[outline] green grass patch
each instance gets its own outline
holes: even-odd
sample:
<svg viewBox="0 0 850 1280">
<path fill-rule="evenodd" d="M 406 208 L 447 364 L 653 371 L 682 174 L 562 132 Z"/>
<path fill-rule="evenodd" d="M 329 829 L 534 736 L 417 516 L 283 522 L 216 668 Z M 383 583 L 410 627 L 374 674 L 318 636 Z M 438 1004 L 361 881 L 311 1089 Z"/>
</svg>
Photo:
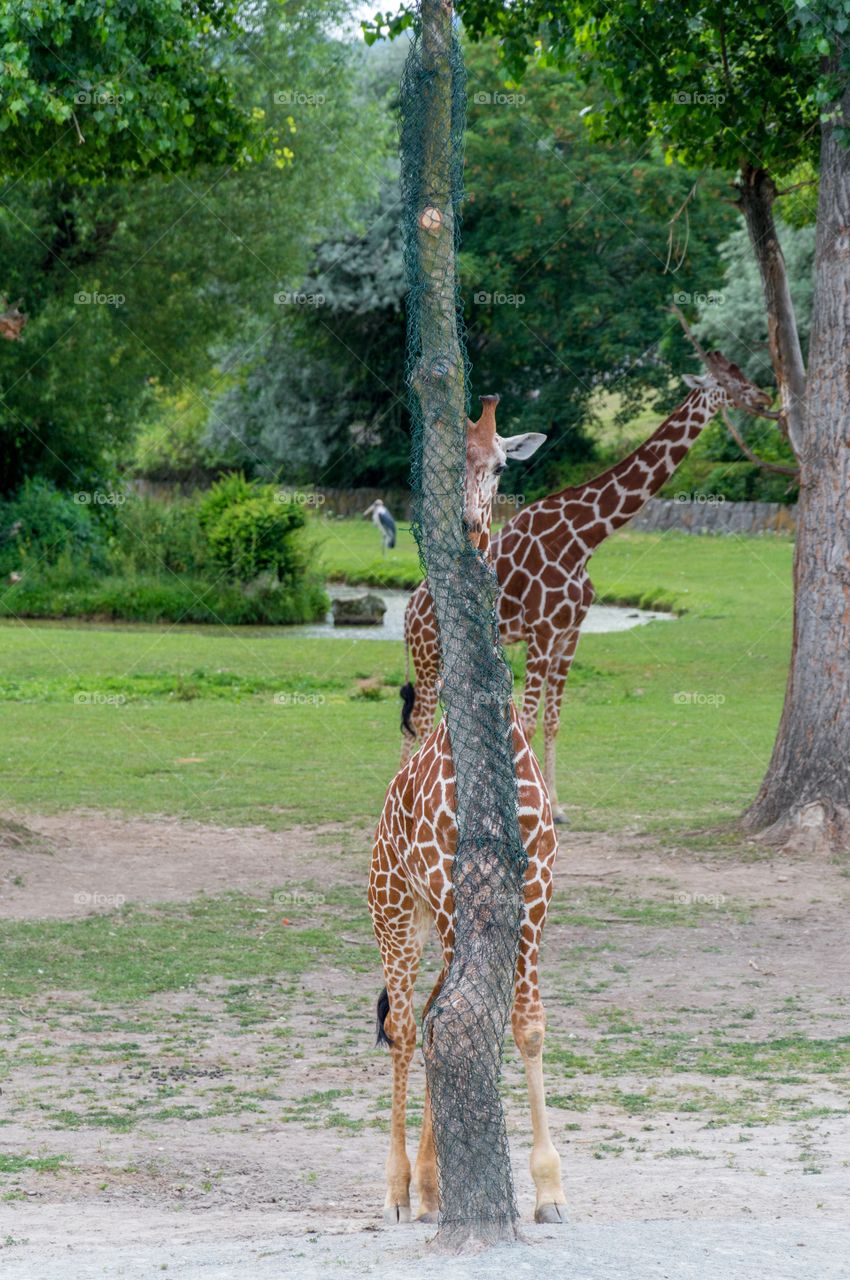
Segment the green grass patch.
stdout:
<svg viewBox="0 0 850 1280">
<path fill-rule="evenodd" d="M 346 962 L 354 967 L 375 964 L 374 946 L 366 930 L 360 905 L 339 892 L 327 895 L 322 905 L 276 907 L 273 896 L 257 898 L 242 894 L 198 898 L 185 905 L 168 904 L 146 909 L 133 907 L 72 921 L 12 922 L 4 926 L 4 943 L 0 971 L 0 993 L 16 1001 L 49 989 L 85 992 L 106 1003 L 140 999 L 153 993 L 194 987 L 211 978 L 242 980 L 269 976 L 292 978 L 339 954 L 339 931 L 349 929 L 363 939 L 363 946 L 347 945 Z"/>
<path fill-rule="evenodd" d="M 340 520 L 318 516 L 312 519 L 304 536 L 308 543 L 316 548 L 318 565 L 323 573 L 332 581 L 389 588 L 412 589 L 422 580 L 418 549 L 408 524 L 398 524 L 396 548 L 382 555 L 380 535 L 370 521 L 352 519 Z"/>
<path fill-rule="evenodd" d="M 62 1167 L 69 1158 L 65 1155 L 45 1156 L 13 1155 L 0 1152 L 0 1176 L 20 1173 L 28 1171 L 43 1172 L 52 1172 Z"/>
<path fill-rule="evenodd" d="M 184 628 L 8 623 L 0 626 L 4 742 L 6 803 L 24 812 L 86 806 L 239 824 L 262 822 L 273 828 L 304 822 L 374 822 L 400 757 L 399 704 L 392 689 L 404 679 L 404 650 L 400 641 L 304 638 L 281 628 Z M 781 709 L 790 643 L 792 545 L 784 539 L 717 538 L 623 533 L 606 542 L 590 564 L 598 589 L 605 599 L 669 601 L 684 616 L 622 633 L 583 636 L 564 702 L 558 764 L 559 791 L 578 829 L 629 827 L 680 834 L 733 819 L 753 796 L 767 763 Z M 324 555 L 353 556 L 375 531 L 366 521 L 324 522 L 333 528 Z M 523 671 L 523 646 L 513 646 L 511 657 L 518 679 Z M 379 696 L 358 696 L 362 681 L 373 681 Z M 410 536 L 397 554 L 416 564 Z M 78 692 L 97 695 L 87 703 L 73 701 Z"/>
</svg>

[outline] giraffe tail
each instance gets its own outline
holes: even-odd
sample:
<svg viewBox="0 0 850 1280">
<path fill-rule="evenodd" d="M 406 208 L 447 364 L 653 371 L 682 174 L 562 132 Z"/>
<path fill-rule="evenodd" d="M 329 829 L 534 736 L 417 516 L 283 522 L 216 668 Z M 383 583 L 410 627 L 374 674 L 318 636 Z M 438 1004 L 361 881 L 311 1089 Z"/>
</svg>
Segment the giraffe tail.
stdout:
<svg viewBox="0 0 850 1280">
<path fill-rule="evenodd" d="M 415 685 L 411 682 L 407 682 L 399 690 L 402 701 L 401 723 L 402 731 L 415 738 L 417 736 L 416 731 L 411 722 L 410 717 L 415 705 L 416 695 Z"/>
<path fill-rule="evenodd" d="M 386 986 L 381 992 L 378 998 L 377 1004 L 376 1029 L 376 1046 L 385 1045 L 392 1048 L 393 1043 L 392 1039 L 385 1030 L 385 1022 L 390 1010 L 388 994 Z"/>
<path fill-rule="evenodd" d="M 417 736 L 416 731 L 411 722 L 410 717 L 414 707 L 416 698 L 415 686 L 410 679 L 410 649 L 409 645 L 405 639 L 406 669 L 406 682 L 401 687 L 399 692 L 402 700 L 401 725 L 402 731 L 414 738 Z"/>
</svg>

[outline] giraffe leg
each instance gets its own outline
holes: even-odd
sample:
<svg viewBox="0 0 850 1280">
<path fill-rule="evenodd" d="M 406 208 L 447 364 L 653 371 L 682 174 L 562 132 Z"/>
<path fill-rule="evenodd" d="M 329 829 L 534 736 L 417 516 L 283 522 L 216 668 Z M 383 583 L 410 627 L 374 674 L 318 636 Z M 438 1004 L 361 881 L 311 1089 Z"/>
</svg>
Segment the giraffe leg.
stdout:
<svg viewBox="0 0 850 1280">
<path fill-rule="evenodd" d="M 544 712 L 544 776 L 552 808 L 555 824 L 566 824 L 568 820 L 566 813 L 557 798 L 556 765 L 556 740 L 560 724 L 560 716 L 564 687 L 575 653 L 579 632 L 577 628 L 568 633 L 565 640 L 554 653 L 547 672 Z"/>
<path fill-rule="evenodd" d="M 438 1220 L 439 1203 L 438 1180 L 430 1092 L 426 1081 L 422 1129 L 418 1151 L 413 1174 L 413 1183 L 417 1194 L 420 1211 L 416 1221 L 432 1223 Z M 423 1019 L 442 986 L 447 971 L 444 967 L 423 1010 Z"/>
<path fill-rule="evenodd" d="M 393 848 L 382 818 L 372 853 L 368 899 L 375 934 L 381 953 L 388 1005 L 382 1026 L 383 1035 L 389 1042 L 392 1064 L 392 1103 L 389 1153 L 386 1164 L 387 1187 L 384 1211 L 385 1222 L 394 1223 L 410 1222 L 410 1165 L 406 1148 L 406 1116 L 409 1070 L 416 1043 L 416 1026 L 413 1011 L 413 992 L 423 947 L 431 922 L 429 913 L 411 893 L 402 872 L 398 869 Z"/>
<path fill-rule="evenodd" d="M 384 1024 L 386 1032 L 391 1041 L 392 1071 L 392 1099 L 390 1149 L 386 1164 L 386 1180 L 387 1186 L 384 1210 L 384 1221 L 393 1225 L 409 1222 L 411 1217 L 410 1194 L 411 1167 L 406 1148 L 406 1115 L 409 1069 L 415 1047 L 416 1029 L 413 1013 L 413 981 L 409 979 L 391 979 L 388 974 L 387 991 L 390 1009 Z"/>
<path fill-rule="evenodd" d="M 547 1223 L 566 1222 L 566 1200 L 561 1177 L 561 1160 L 550 1136 L 546 1109 L 542 1059 L 545 1030 L 545 1013 L 537 993 L 531 1002 L 515 1006 L 512 1022 L 514 1038 L 524 1061 L 532 1120 L 533 1145 L 530 1160 L 530 1168 L 536 1191 L 535 1221 Z"/>
<path fill-rule="evenodd" d="M 548 866 L 538 885 L 526 883 L 526 904 L 517 967 L 512 1025 L 515 1041 L 524 1061 L 531 1113 L 533 1137 L 530 1168 L 536 1191 L 535 1222 L 561 1222 L 566 1220 L 566 1201 L 561 1178 L 561 1162 L 550 1136 L 546 1111 L 542 1058 L 546 1021 L 545 1012 L 539 993 L 538 964 L 539 948 L 546 911 L 552 892 L 551 870 Z"/>
<path fill-rule="evenodd" d="M 549 656 L 536 647 L 533 643 L 529 642 L 526 661 L 525 684 L 521 717 L 524 730 L 530 745 L 536 732 L 540 701 L 549 665 Z"/>
</svg>

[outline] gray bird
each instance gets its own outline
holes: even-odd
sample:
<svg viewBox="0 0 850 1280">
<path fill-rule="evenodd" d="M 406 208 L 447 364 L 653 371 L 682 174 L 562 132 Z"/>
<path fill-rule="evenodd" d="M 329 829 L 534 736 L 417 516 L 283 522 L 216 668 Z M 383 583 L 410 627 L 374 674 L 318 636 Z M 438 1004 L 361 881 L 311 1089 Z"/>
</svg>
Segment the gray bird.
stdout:
<svg viewBox="0 0 850 1280">
<path fill-rule="evenodd" d="M 370 518 L 376 527 L 380 529 L 382 536 L 382 548 L 384 555 L 390 549 L 394 548 L 396 544 L 396 523 L 381 499 L 377 499 L 363 514 L 364 519 Z"/>
</svg>

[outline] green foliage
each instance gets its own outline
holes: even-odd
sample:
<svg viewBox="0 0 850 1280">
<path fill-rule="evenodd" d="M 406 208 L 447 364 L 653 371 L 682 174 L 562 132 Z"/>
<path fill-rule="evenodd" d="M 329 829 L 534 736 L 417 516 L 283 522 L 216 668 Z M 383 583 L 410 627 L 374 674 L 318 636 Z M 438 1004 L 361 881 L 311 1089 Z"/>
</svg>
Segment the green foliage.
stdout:
<svg viewBox="0 0 850 1280">
<path fill-rule="evenodd" d="M 677 165 L 666 165 L 656 150 L 610 141 L 593 142 L 582 120 L 591 93 L 571 76 L 532 66 L 520 86 L 504 85 L 492 45 L 469 50 L 469 120 L 461 267 L 466 300 L 467 342 L 477 390 L 501 392 L 500 421 L 511 429 L 546 431 L 548 442 L 531 465 L 504 477 L 522 493 L 555 487 L 564 467 L 578 464 L 594 455 L 591 439 L 600 426 L 594 393 L 602 388 L 619 393 L 621 420 L 635 413 L 649 391 L 670 411 L 670 373 L 692 368 L 691 354 L 678 337 L 666 311 L 676 293 L 708 290 L 716 280 L 716 245 L 731 226 L 731 212 L 717 200 L 718 185 L 709 178 L 697 195 L 688 245 L 676 272 L 668 270 L 669 222 L 693 186 L 693 176 Z"/>
<path fill-rule="evenodd" d="M 259 591 L 245 592 L 239 584 L 202 578 L 164 573 L 145 575 L 96 576 L 65 560 L 55 566 L 24 576 L 22 581 L 0 593 L 0 617 L 86 618 L 101 621 L 129 621 L 149 623 L 187 623 L 242 625 L 285 625 L 308 622 L 323 617 L 327 607 L 327 598 L 319 583 L 305 578 L 282 589 L 269 587 Z"/>
<path fill-rule="evenodd" d="M 501 0 L 459 0 L 457 8 L 469 35 L 476 40 L 495 35 L 508 72 L 519 80 L 530 62 L 538 60 L 561 67 L 574 64 L 587 81 L 603 83 L 606 92 L 598 94 L 589 124 L 639 141 L 656 137 L 668 153 L 691 165 L 721 168 L 733 173 L 744 163 L 785 174 L 806 157 L 817 159 L 817 114 L 832 107 L 842 86 L 841 72 L 850 66 L 846 38 L 848 19 L 846 0 L 794 0 L 764 0 L 756 5 L 729 6 L 722 0 L 685 0 L 675 5 L 660 5 L 654 0 L 572 0 L 555 6 L 550 0 L 522 0 L 507 7 Z"/>
<path fill-rule="evenodd" d="M 224 44 L 241 34 L 236 0 L 196 5 L 166 0 L 146 0 L 142 6 L 126 0 L 108 4 L 77 0 L 8 0 L 0 6 L 0 44 L 3 50 L 3 93 L 0 99 L 0 167 L 6 175 L 39 176 L 44 173 L 74 181 L 102 179 L 106 176 L 185 169 L 201 163 L 232 163 L 259 152 L 263 139 L 257 121 L 236 98 L 234 86 L 221 62 Z"/>
<path fill-rule="evenodd" d="M 693 328 L 702 345 L 708 349 L 717 347 L 738 364 L 752 381 L 766 389 L 775 383 L 774 373 L 769 354 L 767 324 L 759 272 L 745 226 L 740 226 L 719 246 L 718 255 L 723 266 L 723 274 L 716 287 L 702 292 L 696 300 L 697 320 Z M 786 263 L 788 281 L 797 320 L 798 330 L 805 358 L 811 326 L 814 280 L 815 229 L 812 225 L 793 229 L 777 218 L 777 229 Z"/>
<path fill-rule="evenodd" d="M 696 456 L 690 454 L 659 494 L 660 498 L 693 499 L 706 499 L 735 502 L 740 501 L 773 502 L 787 504 L 797 502 L 798 486 L 792 477 L 770 472 L 746 460 L 733 460 L 720 463 L 703 454 Z"/>
<path fill-rule="evenodd" d="M 263 489 L 254 496 L 231 504 L 206 529 L 213 558 L 231 578 L 243 582 L 251 582 L 261 574 L 269 573 L 283 583 L 293 581 L 302 565 L 301 554 L 291 535 L 306 523 L 303 508 L 291 503 L 282 503 L 272 489 Z"/>
<path fill-rule="evenodd" d="M 209 391 L 203 386 L 168 391 L 154 385 L 150 413 L 142 423 L 135 437 L 130 467 L 134 475 L 154 481 L 176 481 L 193 486 L 201 484 L 215 472 L 222 460 L 204 441 L 209 413 Z"/>
<path fill-rule="evenodd" d="M 246 478 L 243 472 L 232 472 L 219 479 L 200 499 L 198 507 L 198 523 L 205 532 L 209 532 L 230 507 L 255 497 L 261 490 L 260 486 L 255 482 Z"/>
<path fill-rule="evenodd" d="M 314 220 L 326 212 L 337 215 L 323 232 L 297 289 L 283 293 L 274 325 L 266 326 L 254 347 L 240 343 L 227 361 L 235 371 L 235 384 L 215 400 L 204 443 L 216 455 L 257 475 L 276 475 L 284 467 L 286 475 L 302 483 L 321 475 L 325 483 L 387 484 L 391 477 L 406 483 L 409 449 L 403 368 L 403 278 L 393 115 L 403 48 L 377 48 L 361 59 L 354 78 L 358 117 L 370 132 L 370 171 L 378 180 L 356 210 L 343 219 L 317 201 L 310 213 Z"/>
<path fill-rule="evenodd" d="M 0 504 L 0 572 L 8 573 L 26 566 L 28 570 L 42 564 L 54 564 L 65 554 L 103 565 L 105 558 L 105 543 L 103 526 L 92 518 L 90 507 L 77 499 L 89 494 L 73 496 L 59 491 L 47 480 L 36 478 L 27 481 L 13 500 Z"/>
<path fill-rule="evenodd" d="M 0 507 L 0 574 L 19 570 L 21 579 L 0 592 L 0 616 L 91 617 L 151 622 L 166 621 L 288 624 L 312 620 L 324 614 L 328 601 L 312 569 L 316 549 L 298 535 L 305 522 L 304 507 L 278 500 L 273 487 L 256 485 L 238 475 L 224 478 L 209 495 L 165 502 L 133 494 L 115 494 L 109 506 L 82 504 L 42 480 L 26 481 L 19 496 Z"/>
<path fill-rule="evenodd" d="M 274 298 L 297 285 L 307 266 L 312 244 L 376 186 L 376 170 L 362 163 L 361 130 L 370 135 L 370 151 L 380 152 L 389 133 L 370 103 L 361 102 L 352 69 L 359 54 L 328 34 L 339 12 L 338 0 L 267 0 L 242 9 L 239 42 L 215 39 L 216 73 L 206 82 L 212 91 L 220 74 L 229 87 L 220 102 L 235 98 L 263 123 L 264 154 L 234 172 L 235 151 L 223 165 L 184 172 L 190 159 L 162 150 L 170 172 L 152 177 L 149 168 L 118 165 L 98 184 L 80 182 L 59 164 L 48 177 L 22 176 L 0 195 L 0 291 L 21 301 L 30 319 L 19 343 L 3 343 L 0 381 L 0 494 L 15 492 L 25 475 L 44 474 L 62 487 L 81 489 L 105 482 L 133 453 L 133 432 L 144 421 L 146 436 L 135 465 L 145 475 L 144 456 L 151 455 L 153 473 L 170 473 L 171 440 L 179 445 L 176 467 L 186 469 L 187 442 L 179 435 L 181 422 L 207 418 L 228 383 L 227 370 L 211 369 L 211 347 L 249 349 L 284 310 Z M 205 23 L 196 6 L 168 2 L 144 7 L 147 12 L 174 11 L 175 38 L 190 20 Z M 109 22 L 137 23 L 141 39 L 146 21 L 127 0 L 109 7 Z M 185 64 L 187 76 L 213 38 L 212 30 Z M 84 152 L 68 123 L 69 156 Z M 190 132 L 205 137 L 207 127 L 199 116 Z M 22 149 L 29 136 L 21 123 L 14 132 Z M 66 6 L 76 22 L 83 5 Z M 0 145 L 12 146 L 11 125 Z M 54 3 L 38 8 L 53 15 Z M 153 84 L 159 70 L 148 67 Z M 215 6 L 223 23 L 225 6 Z"/>
<path fill-rule="evenodd" d="M 588 122 L 603 131 L 624 134 L 638 141 L 656 137 L 667 153 L 690 165 L 720 168 L 730 173 L 750 164 L 782 175 L 803 159 L 816 159 L 818 142 L 815 92 L 820 73 L 819 59 L 804 47 L 790 7 L 782 0 L 765 0 L 758 5 L 729 6 L 721 0 L 685 0 L 674 6 L 659 6 L 652 0 L 619 0 L 611 6 L 596 0 L 573 0 L 569 7 L 577 56 L 607 86 Z"/>
<path fill-rule="evenodd" d="M 206 439 L 211 448 L 229 454 L 234 463 L 263 473 L 285 467 L 286 474 L 306 481 L 321 474 L 326 483 L 381 484 L 406 480 L 409 457 L 402 351 L 404 326 L 402 304 L 404 290 L 397 186 L 386 182 L 377 202 L 362 214 L 369 227 L 362 235 L 357 229 L 338 233 L 318 246 L 311 270 L 299 293 L 315 303 L 294 304 L 262 346 L 261 353 L 243 373 L 240 384 L 218 402 Z"/>
<path fill-rule="evenodd" d="M 129 575 L 156 576 L 183 575 L 198 576 L 210 573 L 213 567 L 210 548 L 199 518 L 198 502 L 188 498 L 178 498 L 168 502 L 133 494 L 123 505 L 115 525 L 111 559 L 114 567 L 119 567 Z"/>
<path fill-rule="evenodd" d="M 494 45 L 468 49 L 469 97 L 461 268 L 473 396 L 495 390 L 501 393 L 500 422 L 503 430 L 543 430 L 551 437 L 539 460 L 512 475 L 519 491 L 545 487 L 558 467 L 592 457 L 598 420 L 593 392 L 604 385 L 619 390 L 623 419 L 633 414 L 648 390 L 668 386 L 670 367 L 691 368 L 690 354 L 675 334 L 664 310 L 677 290 L 706 291 L 717 285 L 716 246 L 733 225 L 733 213 L 713 198 L 717 186 L 709 181 L 699 193 L 688 249 L 677 274 L 665 273 L 669 220 L 692 186 L 692 176 L 653 153 L 636 156 L 630 145 L 592 143 L 581 117 L 588 95 L 573 79 L 541 68 L 530 70 L 517 102 L 505 86 Z M 397 189 L 394 174 L 362 216 L 366 232 L 341 232 L 321 242 L 301 293 L 322 303 L 292 307 L 243 368 L 238 384 L 217 401 L 206 436 L 207 447 L 254 474 L 278 473 L 328 484 L 393 486 L 406 483 L 409 469 L 409 432 L 402 364 L 404 293 Z M 518 305 L 500 301 L 502 296 L 523 299 Z"/>
</svg>

